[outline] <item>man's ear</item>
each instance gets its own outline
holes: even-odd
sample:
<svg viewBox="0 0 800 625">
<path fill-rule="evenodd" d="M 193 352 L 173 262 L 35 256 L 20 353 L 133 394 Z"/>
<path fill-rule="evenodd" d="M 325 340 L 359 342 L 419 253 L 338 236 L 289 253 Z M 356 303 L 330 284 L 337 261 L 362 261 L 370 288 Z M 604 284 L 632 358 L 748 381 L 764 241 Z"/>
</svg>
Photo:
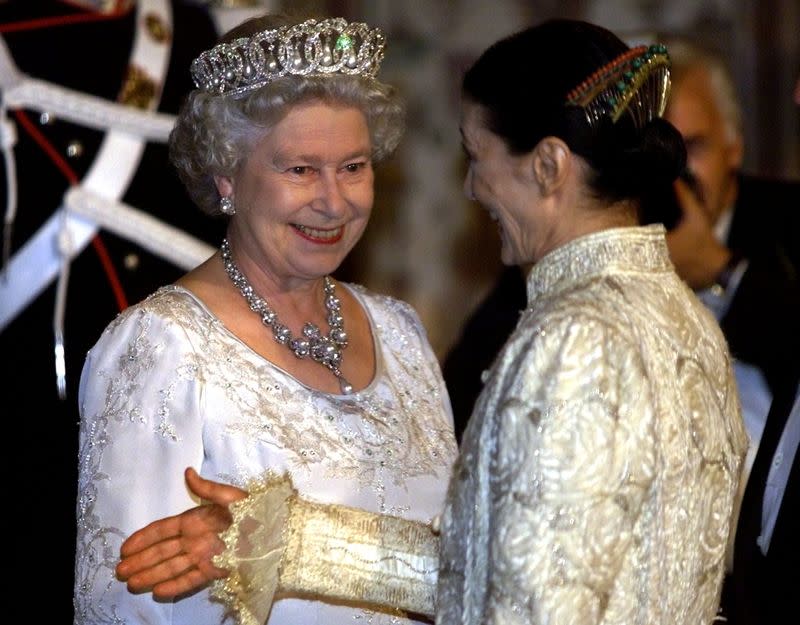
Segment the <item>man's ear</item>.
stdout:
<svg viewBox="0 0 800 625">
<path fill-rule="evenodd" d="M 542 139 L 533 150 L 531 164 L 534 177 L 542 195 L 550 195 L 563 185 L 567 177 L 571 163 L 571 151 L 564 141 L 556 137 L 549 136 Z"/>
<path fill-rule="evenodd" d="M 229 197 L 233 200 L 233 195 L 234 189 L 233 182 L 231 178 L 227 176 L 214 176 L 214 181 L 217 189 L 219 193 L 220 197 Z"/>
<path fill-rule="evenodd" d="M 744 157 L 744 143 L 742 135 L 738 133 L 728 144 L 727 149 L 727 158 L 729 169 L 734 172 L 739 172 L 742 166 Z"/>
</svg>

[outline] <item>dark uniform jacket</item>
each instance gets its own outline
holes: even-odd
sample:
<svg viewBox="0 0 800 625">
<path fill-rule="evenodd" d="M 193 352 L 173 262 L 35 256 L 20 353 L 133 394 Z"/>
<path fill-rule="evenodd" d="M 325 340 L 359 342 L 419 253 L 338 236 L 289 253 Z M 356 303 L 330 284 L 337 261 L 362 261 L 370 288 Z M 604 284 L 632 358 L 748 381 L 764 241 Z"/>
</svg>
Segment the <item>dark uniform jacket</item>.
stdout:
<svg viewBox="0 0 800 625">
<path fill-rule="evenodd" d="M 78 385 L 85 354 L 119 311 L 118 301 L 95 247 L 91 244 L 72 262 L 66 306 L 65 329 L 67 397 L 63 401 L 58 398 L 54 363 L 53 322 L 55 287 L 53 283 L 0 333 L 0 352 L 5 363 L 0 381 L 8 463 L 15 471 L 5 471 L 9 487 L 6 496 L 14 565 L 41 566 L 49 573 L 38 581 L 46 585 L 47 600 L 36 605 L 37 622 L 72 623 L 72 591 L 74 562 L 78 427 Z M 87 12 L 66 2 L 14 0 L 0 4 L 0 31 L 19 70 L 28 76 L 115 101 L 123 88 L 137 24 L 135 9 L 112 19 L 80 21 Z M 216 246 L 222 238 L 222 223 L 206 218 L 192 205 L 167 159 L 167 146 L 153 143 L 146 146 L 132 182 L 121 200 Z M 16 124 L 18 140 L 15 147 L 18 191 L 18 214 L 13 234 L 12 253 L 18 250 L 59 207 L 70 182 L 10 110 L 8 116 Z M 158 111 L 174 114 L 191 86 L 189 68 L 192 58 L 215 43 L 217 35 L 211 16 L 195 2 L 171 0 L 173 23 L 169 64 Z M 128 241 L 102 231 L 98 235 L 107 250 L 127 303 L 135 303 L 157 288 L 178 278 L 184 271 Z M 22 111 L 80 180 L 93 162 L 104 133 L 51 117 L 45 124 L 37 111 Z M 78 21 L 42 25 L 41 18 L 78 16 Z M 0 206 L 5 206 L 6 179 L 0 173 Z"/>
</svg>

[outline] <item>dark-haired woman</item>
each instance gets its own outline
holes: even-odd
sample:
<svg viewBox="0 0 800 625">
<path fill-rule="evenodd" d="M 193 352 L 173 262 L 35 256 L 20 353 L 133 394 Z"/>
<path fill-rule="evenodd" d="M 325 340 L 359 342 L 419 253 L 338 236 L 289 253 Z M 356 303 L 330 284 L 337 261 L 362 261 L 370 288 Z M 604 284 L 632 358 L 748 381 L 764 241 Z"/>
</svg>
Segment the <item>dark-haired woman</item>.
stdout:
<svg viewBox="0 0 800 625">
<path fill-rule="evenodd" d="M 747 445 L 725 342 L 715 321 L 675 272 L 669 258 L 663 226 L 638 226 L 641 195 L 653 188 L 667 188 L 682 168 L 686 154 L 678 132 L 660 118 L 669 89 L 668 54 L 661 46 L 630 49 L 609 31 L 581 22 L 553 21 L 521 32 L 490 47 L 464 76 L 461 130 L 470 163 L 464 189 L 499 221 L 504 264 L 534 264 L 527 277 L 528 305 L 489 373 L 462 442 L 462 452 L 453 474 L 443 521 L 437 621 L 441 623 L 710 623 L 716 612 L 742 458 Z"/>
</svg>

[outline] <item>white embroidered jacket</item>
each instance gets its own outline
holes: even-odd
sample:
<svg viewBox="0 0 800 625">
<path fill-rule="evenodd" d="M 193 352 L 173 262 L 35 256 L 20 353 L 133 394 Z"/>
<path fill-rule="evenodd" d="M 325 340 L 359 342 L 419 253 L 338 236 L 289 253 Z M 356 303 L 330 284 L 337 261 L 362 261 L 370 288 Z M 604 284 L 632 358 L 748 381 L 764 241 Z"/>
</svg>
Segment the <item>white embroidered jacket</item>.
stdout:
<svg viewBox="0 0 800 625">
<path fill-rule="evenodd" d="M 661 226 L 607 230 L 574 240 L 544 257 L 528 275 L 528 307 L 491 371 L 464 439 L 462 455 L 453 473 L 443 522 L 437 622 L 442 625 L 542 624 L 695 625 L 711 622 L 716 613 L 741 465 L 747 447 L 727 346 L 714 319 L 673 271 Z"/>
</svg>

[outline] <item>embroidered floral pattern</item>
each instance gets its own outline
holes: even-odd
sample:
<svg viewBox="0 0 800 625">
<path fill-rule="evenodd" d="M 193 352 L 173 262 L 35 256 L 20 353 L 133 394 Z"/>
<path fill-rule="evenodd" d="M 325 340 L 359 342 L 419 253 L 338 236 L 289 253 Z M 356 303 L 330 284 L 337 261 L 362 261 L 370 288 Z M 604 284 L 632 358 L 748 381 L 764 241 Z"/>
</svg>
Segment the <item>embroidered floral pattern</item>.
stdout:
<svg viewBox="0 0 800 625">
<path fill-rule="evenodd" d="M 711 622 L 716 611 L 740 465 L 747 443 L 734 387 L 730 360 L 717 324 L 673 272 L 660 226 L 603 231 L 571 242 L 538 262 L 528 278 L 529 306 L 492 370 L 464 438 L 443 518 L 438 623 L 473 625 L 549 623 L 647 624 L 668 622 L 685 625 Z"/>
<path fill-rule="evenodd" d="M 411 516 L 427 522 L 441 510 L 450 466 L 456 454 L 449 407 L 439 369 L 416 314 L 404 303 L 350 286 L 368 313 L 377 343 L 377 373 L 369 387 L 350 396 L 333 395 L 310 389 L 251 350 L 228 331 L 199 301 L 180 287 L 165 287 L 118 317 L 107 329 L 89 356 L 82 397 L 76 606 L 83 622 L 139 622 L 133 614 L 150 614 L 153 622 L 161 622 L 168 610 L 185 611 L 189 620 L 220 622 L 222 606 L 211 603 L 205 591 L 167 607 L 146 596 L 131 596 L 113 574 L 119 547 L 124 537 L 153 519 L 176 513 L 193 505 L 182 482 L 182 469 L 193 465 L 211 478 L 242 485 L 269 469 L 290 473 L 299 491 L 311 499 L 334 501 L 400 516 Z"/>
</svg>

